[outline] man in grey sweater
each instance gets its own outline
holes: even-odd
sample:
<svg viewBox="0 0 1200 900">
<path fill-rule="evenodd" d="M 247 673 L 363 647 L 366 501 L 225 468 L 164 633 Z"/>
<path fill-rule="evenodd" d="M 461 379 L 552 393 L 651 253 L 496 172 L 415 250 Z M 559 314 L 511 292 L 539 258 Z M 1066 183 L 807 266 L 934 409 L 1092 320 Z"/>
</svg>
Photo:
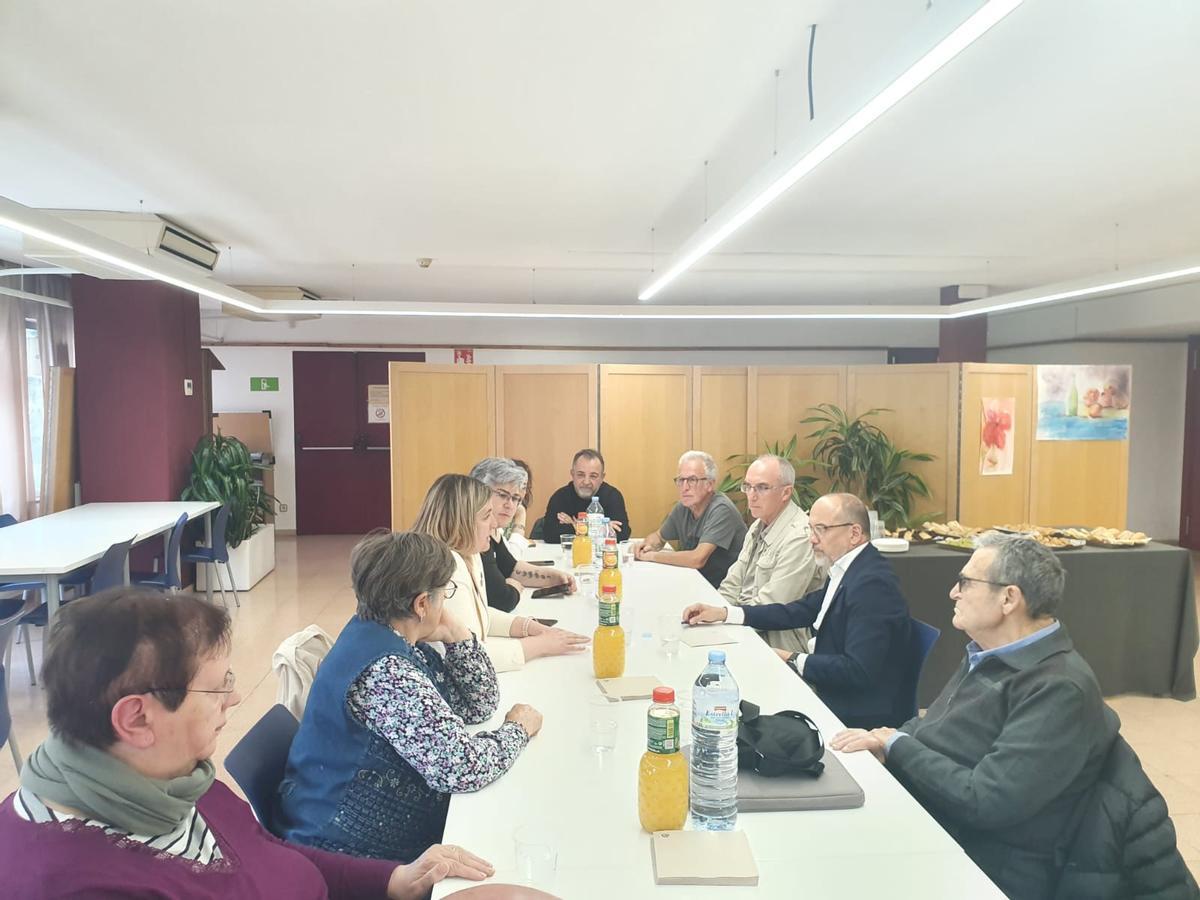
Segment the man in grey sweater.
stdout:
<svg viewBox="0 0 1200 900">
<path fill-rule="evenodd" d="M 949 594 L 955 604 L 953 626 L 971 637 L 963 663 L 923 718 L 913 718 L 898 729 L 848 730 L 835 735 L 831 747 L 841 751 L 869 750 L 890 770 L 1008 896 L 1031 900 L 1051 897 L 1057 875 L 1055 855 L 1077 802 L 1094 785 L 1120 724 L 1104 703 L 1095 677 L 1087 662 L 1075 651 L 1063 625 L 1054 617 L 1065 584 L 1065 572 L 1052 551 L 1027 538 L 991 534 L 983 536 Z"/>
</svg>

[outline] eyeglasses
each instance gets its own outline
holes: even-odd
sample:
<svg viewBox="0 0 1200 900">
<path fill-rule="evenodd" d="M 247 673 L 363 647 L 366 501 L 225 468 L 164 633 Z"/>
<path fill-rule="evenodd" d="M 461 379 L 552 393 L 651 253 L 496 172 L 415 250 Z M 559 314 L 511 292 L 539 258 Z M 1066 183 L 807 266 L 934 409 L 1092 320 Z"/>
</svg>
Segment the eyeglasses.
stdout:
<svg viewBox="0 0 1200 900">
<path fill-rule="evenodd" d="M 831 529 L 851 526 L 856 523 L 837 523 L 833 524 L 811 524 L 811 530 L 816 533 L 819 537 L 823 537 Z"/>
<path fill-rule="evenodd" d="M 771 485 L 763 483 L 757 484 L 752 484 L 744 482 L 739 486 L 743 494 L 763 494 L 784 486 L 782 485 Z"/>
<path fill-rule="evenodd" d="M 684 486 L 693 487 L 702 482 L 710 481 L 713 480 L 706 477 L 687 476 L 685 477 L 675 477 L 673 480 L 674 484 L 678 487 Z"/>
<path fill-rule="evenodd" d="M 987 584 L 1000 587 L 1007 587 L 1007 584 L 966 576 L 960 573 L 956 580 L 956 586 L 960 593 L 965 590 L 968 584 L 972 583 Z"/>
<path fill-rule="evenodd" d="M 510 502 L 514 504 L 520 504 L 524 496 L 522 495 L 513 494 L 499 489 L 493 488 L 492 491 L 493 496 L 503 501 Z"/>
<path fill-rule="evenodd" d="M 451 582 L 443 587 L 443 600 L 450 600 L 455 594 L 457 589 L 457 585 L 455 582 Z"/>
<path fill-rule="evenodd" d="M 230 694 L 235 691 L 236 676 L 231 670 L 226 673 L 222 689 L 201 689 L 179 688 L 154 687 L 146 689 L 143 693 L 181 692 L 188 693 L 217 694 Z"/>
</svg>

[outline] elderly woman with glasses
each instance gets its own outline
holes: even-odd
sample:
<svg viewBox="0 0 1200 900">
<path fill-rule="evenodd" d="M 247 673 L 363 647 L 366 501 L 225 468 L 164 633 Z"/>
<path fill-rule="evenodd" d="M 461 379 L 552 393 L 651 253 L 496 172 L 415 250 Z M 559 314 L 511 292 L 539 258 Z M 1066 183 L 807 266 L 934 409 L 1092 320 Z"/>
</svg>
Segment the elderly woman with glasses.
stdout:
<svg viewBox="0 0 1200 900">
<path fill-rule="evenodd" d="M 488 549 L 481 553 L 488 605 L 508 613 L 519 603 L 522 587 L 544 588 L 562 584 L 568 585 L 568 592 L 573 593 L 576 588 L 574 580 L 568 573 L 552 568 L 535 566 L 515 558 L 504 541 L 504 532 L 521 506 L 522 499 L 525 495 L 528 475 L 516 461 L 504 458 L 490 457 L 478 462 L 469 474 L 491 489 L 495 530 L 490 538 Z"/>
<path fill-rule="evenodd" d="M 451 580 L 457 590 L 447 607 L 483 644 L 498 672 L 514 670 L 533 658 L 583 651 L 589 640 L 585 637 L 562 629 L 548 627 L 535 619 L 488 607 L 485 576 L 481 554 L 489 549 L 495 529 L 494 498 L 492 490 L 475 478 L 457 474 L 440 476 L 429 489 L 412 530 L 432 535 L 445 542 L 452 549 L 455 565 Z"/>
<path fill-rule="evenodd" d="M 165 595 L 144 588 L 115 588 L 64 607 L 50 636 L 42 672 L 51 734 L 25 763 L 20 788 L 0 805 L 0 861 L 5 897 L 325 898 L 330 897 L 424 898 L 434 883 L 451 874 L 478 880 L 491 874 L 491 866 L 459 848 L 431 846 L 411 865 L 364 859 L 286 843 L 264 831 L 245 802 L 216 778 L 212 757 L 230 709 L 240 701 L 230 667 L 230 621 L 226 611 L 190 594 Z"/>
<path fill-rule="evenodd" d="M 484 722 L 495 712 L 499 698 L 494 668 L 476 638 L 447 607 L 454 594 L 452 553 L 442 541 L 425 534 L 378 531 L 365 537 L 351 553 L 351 577 L 359 606 L 317 672 L 279 791 L 280 824 L 286 838 L 297 843 L 366 857 L 412 859 L 441 839 L 450 793 L 476 791 L 503 775 L 542 725 L 541 713 L 521 703 L 513 707 L 497 730 L 470 733 L 465 725 Z M 444 658 L 426 642 L 443 642 Z"/>
</svg>

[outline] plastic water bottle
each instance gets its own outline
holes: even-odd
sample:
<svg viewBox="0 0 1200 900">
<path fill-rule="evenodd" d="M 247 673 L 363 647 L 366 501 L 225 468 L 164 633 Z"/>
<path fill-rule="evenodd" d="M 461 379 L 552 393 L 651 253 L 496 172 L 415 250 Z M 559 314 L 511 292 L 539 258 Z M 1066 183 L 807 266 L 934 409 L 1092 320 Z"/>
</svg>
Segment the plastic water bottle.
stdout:
<svg viewBox="0 0 1200 900">
<path fill-rule="evenodd" d="M 740 694 L 738 686 L 725 664 L 726 656 L 723 650 L 709 650 L 708 664 L 694 683 L 693 692 L 689 792 L 690 810 L 694 827 L 701 830 L 726 831 L 735 829 L 737 816 L 737 735 Z"/>
<path fill-rule="evenodd" d="M 591 538 L 593 546 L 593 561 L 597 563 L 601 560 L 606 535 L 603 522 L 604 518 L 604 511 L 598 497 L 594 495 L 586 511 L 587 519 L 588 533 Z"/>
</svg>

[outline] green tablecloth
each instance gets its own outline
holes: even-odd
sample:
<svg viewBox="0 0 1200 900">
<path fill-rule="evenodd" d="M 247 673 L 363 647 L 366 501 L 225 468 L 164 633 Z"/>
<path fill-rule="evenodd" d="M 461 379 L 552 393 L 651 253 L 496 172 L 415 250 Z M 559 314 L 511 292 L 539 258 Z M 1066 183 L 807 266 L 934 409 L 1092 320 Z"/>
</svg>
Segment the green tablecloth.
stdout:
<svg viewBox="0 0 1200 900">
<path fill-rule="evenodd" d="M 1190 552 L 1181 548 L 1151 542 L 1145 547 L 1117 549 L 1086 547 L 1058 553 L 1067 573 L 1065 596 L 1058 612 L 1079 652 L 1092 667 L 1106 696 L 1130 692 L 1170 696 L 1184 701 L 1197 697 L 1193 660 L 1200 645 Z M 928 706 L 960 665 L 968 637 L 951 626 L 953 603 L 947 595 L 968 554 L 931 546 L 913 546 L 907 553 L 888 555 L 898 575 L 912 615 L 943 631 L 926 663 L 919 689 L 920 706 Z"/>
</svg>

